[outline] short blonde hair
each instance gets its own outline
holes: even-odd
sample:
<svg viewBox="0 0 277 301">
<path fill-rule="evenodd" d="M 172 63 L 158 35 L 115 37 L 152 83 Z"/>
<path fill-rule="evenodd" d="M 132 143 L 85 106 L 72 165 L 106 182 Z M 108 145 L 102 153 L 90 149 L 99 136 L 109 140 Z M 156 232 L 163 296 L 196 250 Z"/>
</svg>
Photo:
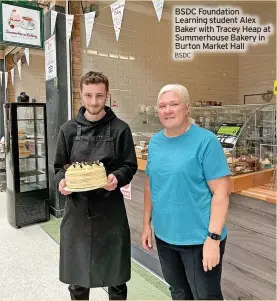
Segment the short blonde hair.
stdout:
<svg viewBox="0 0 277 301">
<path fill-rule="evenodd" d="M 158 104 L 161 97 L 164 93 L 169 92 L 175 92 L 180 97 L 181 101 L 182 101 L 188 104 L 190 103 L 190 99 L 189 94 L 187 88 L 180 84 L 167 84 L 169 85 L 165 85 L 160 91 L 158 95 L 157 104 Z"/>
<path fill-rule="evenodd" d="M 187 88 L 180 84 L 167 84 L 169 85 L 165 85 L 160 91 L 158 95 L 157 104 L 158 105 L 160 99 L 163 94 L 167 92 L 175 92 L 179 96 L 181 101 L 182 101 L 186 104 L 190 104 L 190 97 Z M 195 120 L 189 117 L 188 116 L 188 120 L 189 124 L 195 124 Z"/>
</svg>

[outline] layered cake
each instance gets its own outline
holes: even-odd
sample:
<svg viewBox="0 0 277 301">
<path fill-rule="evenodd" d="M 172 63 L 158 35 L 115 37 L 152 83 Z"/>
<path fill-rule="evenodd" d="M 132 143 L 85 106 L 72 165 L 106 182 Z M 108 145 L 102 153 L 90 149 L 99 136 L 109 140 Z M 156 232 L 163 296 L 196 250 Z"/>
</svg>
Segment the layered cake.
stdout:
<svg viewBox="0 0 277 301">
<path fill-rule="evenodd" d="M 74 190 L 78 191 L 91 190 L 103 187 L 107 185 L 107 177 L 105 168 L 102 162 L 97 161 L 92 163 L 87 162 L 83 162 L 79 163 L 77 162 L 68 167 L 66 171 L 65 176 L 66 186 L 68 190 L 74 191 Z"/>
</svg>

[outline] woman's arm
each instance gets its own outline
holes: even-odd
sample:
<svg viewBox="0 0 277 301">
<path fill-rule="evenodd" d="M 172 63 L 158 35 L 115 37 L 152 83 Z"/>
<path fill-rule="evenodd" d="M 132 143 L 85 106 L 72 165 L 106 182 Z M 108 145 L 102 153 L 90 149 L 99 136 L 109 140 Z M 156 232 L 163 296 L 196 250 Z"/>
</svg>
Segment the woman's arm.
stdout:
<svg viewBox="0 0 277 301">
<path fill-rule="evenodd" d="M 142 238 L 142 242 L 143 248 L 149 251 L 153 248 L 152 242 L 152 231 L 151 227 L 152 213 L 152 204 L 150 186 L 149 182 L 149 178 L 150 177 L 146 176 L 144 187 L 144 206 L 143 223 Z"/>
<path fill-rule="evenodd" d="M 149 182 L 149 178 L 150 177 L 146 176 L 144 186 L 144 210 L 143 221 L 143 225 L 148 226 L 151 224 L 152 214 L 152 204 L 150 186 Z"/>
<path fill-rule="evenodd" d="M 231 181 L 229 176 L 209 181 L 208 184 L 213 195 L 211 203 L 211 211 L 209 227 L 209 232 L 214 233 L 221 235 L 222 230 L 225 224 L 227 217 L 228 210 L 229 204 L 229 197 L 231 193 Z"/>
</svg>

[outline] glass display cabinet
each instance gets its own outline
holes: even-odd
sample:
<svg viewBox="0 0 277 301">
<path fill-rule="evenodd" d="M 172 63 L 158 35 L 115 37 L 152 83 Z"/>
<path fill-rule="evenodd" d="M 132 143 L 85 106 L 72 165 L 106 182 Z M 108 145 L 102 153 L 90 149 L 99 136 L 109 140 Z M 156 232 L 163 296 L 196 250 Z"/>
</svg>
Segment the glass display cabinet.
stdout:
<svg viewBox="0 0 277 301">
<path fill-rule="evenodd" d="M 256 104 L 252 105 L 237 105 L 215 106 L 195 107 L 191 107 L 190 113 L 190 117 L 194 119 L 196 124 L 213 132 L 217 133 L 218 130 L 222 123 L 233 123 L 231 124 L 239 123 L 243 124 L 246 123 L 250 116 L 259 108 L 263 106 L 262 104 Z M 159 121 L 157 109 L 157 106 L 151 106 L 139 105 L 138 108 L 138 113 L 136 117 L 135 124 L 136 125 L 132 126 L 133 138 L 136 145 L 140 145 L 140 142 L 148 142 L 151 136 L 163 128 Z"/>
<path fill-rule="evenodd" d="M 49 196 L 48 173 L 47 146 L 46 109 L 46 105 L 42 103 L 8 103 L 4 105 L 5 119 L 6 163 L 7 191 L 8 202 L 7 207 L 9 223 L 18 228 L 31 223 L 48 220 L 49 218 Z"/>
<path fill-rule="evenodd" d="M 270 169 L 275 169 L 277 164 L 276 131 L 276 105 L 272 104 L 268 104 L 261 107 L 254 112 L 242 126 L 238 134 L 233 147 L 227 147 L 223 144 L 224 149 L 232 174 L 237 175 Z"/>
<path fill-rule="evenodd" d="M 262 106 L 262 104 L 255 104 L 253 105 L 235 105 L 217 106 L 195 107 L 191 107 L 191 116 L 199 126 L 210 130 L 216 134 L 222 123 L 245 123 L 248 119 L 256 110 Z"/>
</svg>

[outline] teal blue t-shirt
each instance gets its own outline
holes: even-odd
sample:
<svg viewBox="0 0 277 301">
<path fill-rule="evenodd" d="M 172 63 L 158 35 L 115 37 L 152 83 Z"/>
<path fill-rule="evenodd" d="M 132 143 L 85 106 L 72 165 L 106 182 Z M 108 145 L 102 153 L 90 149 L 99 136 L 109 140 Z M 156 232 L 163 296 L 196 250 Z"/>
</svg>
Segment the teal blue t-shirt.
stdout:
<svg viewBox="0 0 277 301">
<path fill-rule="evenodd" d="M 192 124 L 188 131 L 181 135 L 176 137 L 170 138 L 165 135 L 163 130 L 154 135 L 151 139 L 149 143 L 147 167 L 145 172 L 149 177 L 152 202 L 152 220 L 156 236 L 167 243 L 177 245 L 190 245 L 203 244 L 207 237 L 210 218 L 212 194 L 210 190 L 207 182 L 225 176 L 230 175 L 229 167 L 221 145 L 215 135 L 211 132 L 203 128 L 193 125 Z M 222 232 L 222 239 L 226 238 L 227 232 L 226 225 Z"/>
</svg>

